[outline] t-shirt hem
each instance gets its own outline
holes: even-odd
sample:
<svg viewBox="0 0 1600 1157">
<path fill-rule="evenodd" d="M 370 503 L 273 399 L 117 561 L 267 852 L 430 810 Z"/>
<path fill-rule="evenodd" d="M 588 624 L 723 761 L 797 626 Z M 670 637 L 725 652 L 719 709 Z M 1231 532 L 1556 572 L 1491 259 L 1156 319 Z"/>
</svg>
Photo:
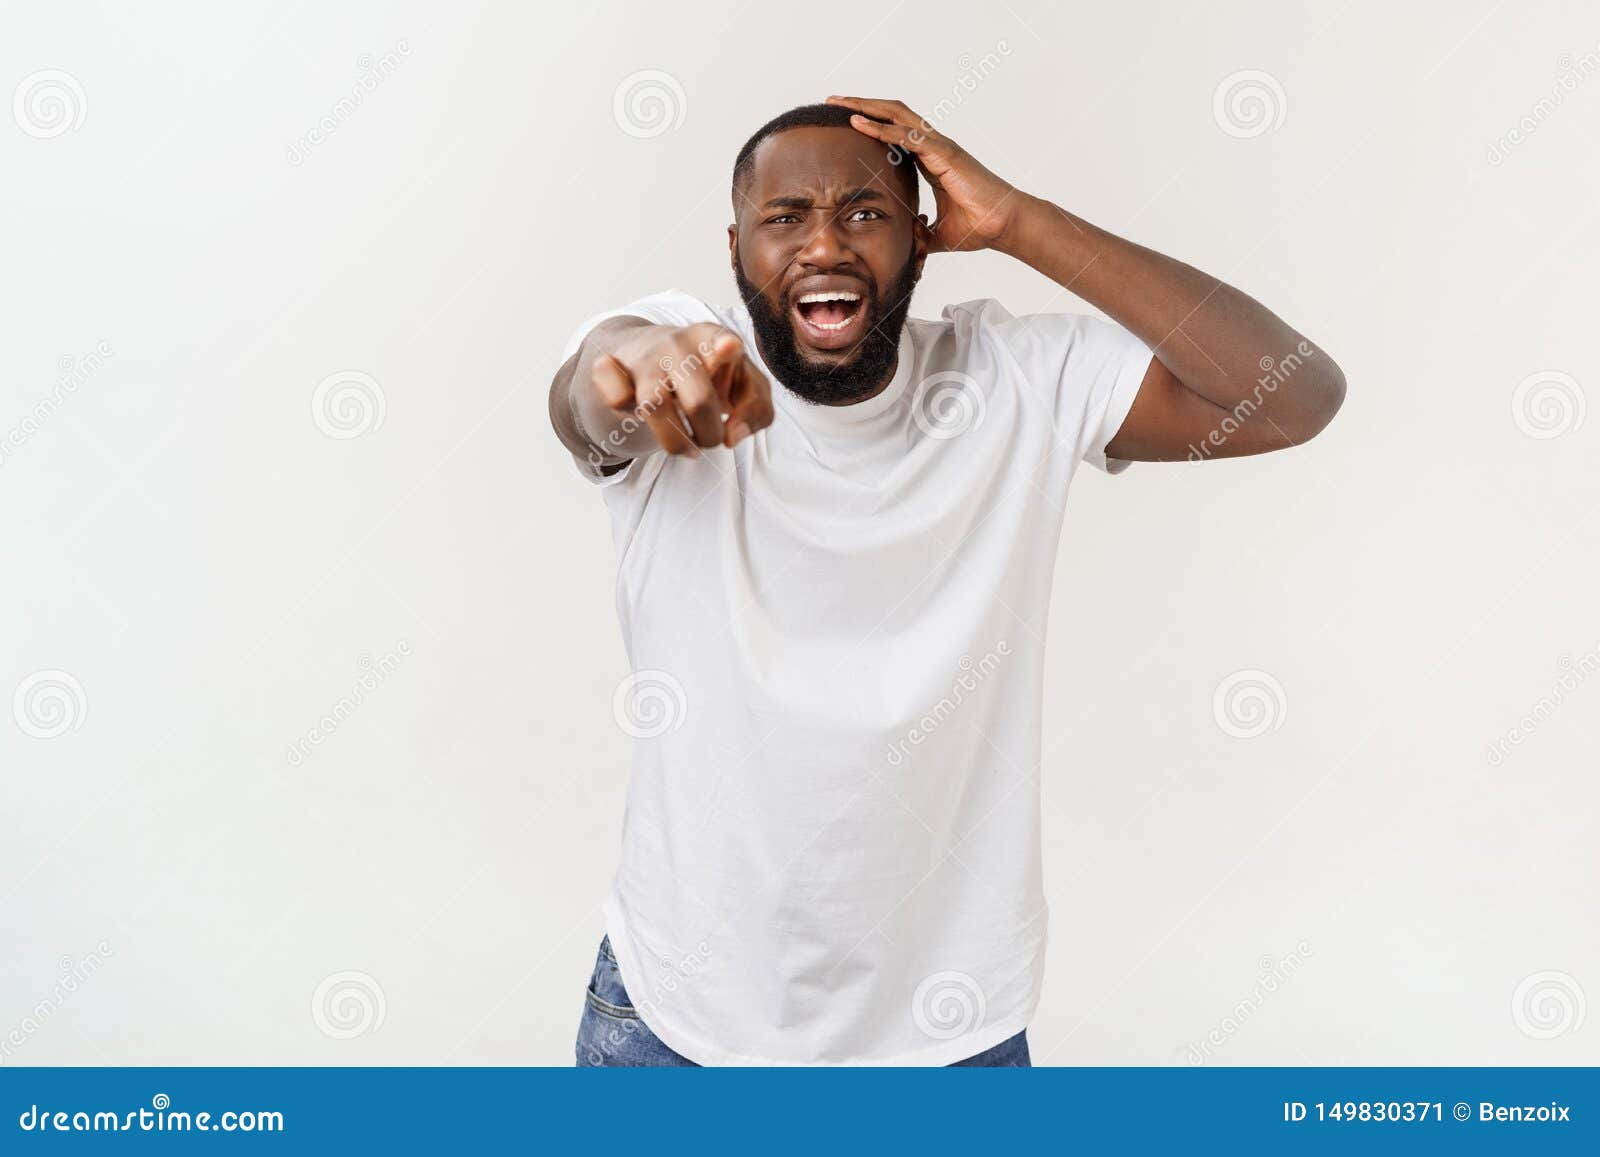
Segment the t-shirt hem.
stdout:
<svg viewBox="0 0 1600 1157">
<path fill-rule="evenodd" d="M 1019 1012 L 948 1041 L 936 1042 L 925 1048 L 884 1058 L 855 1058 L 815 1062 L 757 1057 L 720 1048 L 681 1030 L 660 1015 L 660 1010 L 635 1007 L 646 1027 L 674 1052 L 704 1067 L 944 1067 L 983 1053 L 1026 1029 L 1038 1005 L 1036 993 Z M 624 988 L 631 994 L 646 991 L 643 973 L 636 967 L 637 957 L 618 895 L 613 891 L 603 904 L 603 918 Z"/>
</svg>

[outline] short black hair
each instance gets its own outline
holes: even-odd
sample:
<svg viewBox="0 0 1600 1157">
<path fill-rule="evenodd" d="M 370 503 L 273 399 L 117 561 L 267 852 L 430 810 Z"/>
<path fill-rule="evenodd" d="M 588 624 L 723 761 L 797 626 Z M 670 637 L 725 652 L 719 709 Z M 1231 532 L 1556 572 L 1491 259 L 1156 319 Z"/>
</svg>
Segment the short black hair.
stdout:
<svg viewBox="0 0 1600 1157">
<path fill-rule="evenodd" d="M 752 135 L 737 154 L 732 176 L 732 199 L 736 215 L 739 208 L 740 192 L 749 182 L 753 174 L 754 154 L 761 142 L 778 132 L 797 127 L 839 127 L 854 130 L 849 121 L 853 111 L 846 106 L 822 103 L 799 106 L 774 117 Z M 916 167 L 912 157 L 900 149 L 885 145 L 887 162 L 899 172 L 906 187 L 905 202 L 915 212 L 918 206 L 919 194 Z"/>
</svg>

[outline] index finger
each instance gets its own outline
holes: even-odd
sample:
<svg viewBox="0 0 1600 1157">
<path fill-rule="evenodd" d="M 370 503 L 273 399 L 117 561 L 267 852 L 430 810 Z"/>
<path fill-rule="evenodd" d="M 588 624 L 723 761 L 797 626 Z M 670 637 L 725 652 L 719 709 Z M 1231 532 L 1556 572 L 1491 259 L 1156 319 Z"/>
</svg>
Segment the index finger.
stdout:
<svg viewBox="0 0 1600 1157">
<path fill-rule="evenodd" d="M 770 383 L 747 354 L 729 370 L 729 410 L 724 444 L 730 448 L 742 439 L 771 424 L 774 417 Z"/>
<path fill-rule="evenodd" d="M 901 101 L 831 95 L 827 99 L 827 103 L 851 108 L 866 115 L 903 127 L 930 131 L 932 126 Z"/>
<path fill-rule="evenodd" d="M 743 340 L 731 330 L 724 329 L 710 341 L 705 358 L 705 363 L 717 393 L 725 402 L 729 400 L 729 392 L 732 380 L 745 357 Z"/>
</svg>

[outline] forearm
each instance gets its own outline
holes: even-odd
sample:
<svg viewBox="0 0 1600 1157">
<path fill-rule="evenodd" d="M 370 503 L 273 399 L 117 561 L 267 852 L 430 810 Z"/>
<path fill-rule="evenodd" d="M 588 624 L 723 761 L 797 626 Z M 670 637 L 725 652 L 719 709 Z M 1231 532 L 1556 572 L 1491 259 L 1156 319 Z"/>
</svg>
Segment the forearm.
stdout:
<svg viewBox="0 0 1600 1157">
<path fill-rule="evenodd" d="M 1248 399 L 1265 417 L 1298 437 L 1316 433 L 1338 407 L 1344 392 L 1344 379 L 1335 362 L 1309 340 L 1248 295 L 1192 267 L 1104 231 L 1045 200 L 1018 193 L 1023 200 L 999 248 L 1072 291 L 1139 337 L 1183 386 L 1220 407 L 1231 410 Z M 1281 366 L 1291 366 L 1292 388 L 1262 390 L 1264 371 L 1282 377 Z"/>
</svg>

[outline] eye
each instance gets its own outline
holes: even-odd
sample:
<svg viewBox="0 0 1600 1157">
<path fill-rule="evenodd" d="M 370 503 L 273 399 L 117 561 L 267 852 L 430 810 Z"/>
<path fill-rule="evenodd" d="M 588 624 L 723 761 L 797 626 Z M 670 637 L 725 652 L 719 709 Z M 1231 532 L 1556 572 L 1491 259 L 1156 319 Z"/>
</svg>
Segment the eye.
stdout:
<svg viewBox="0 0 1600 1157">
<path fill-rule="evenodd" d="M 852 212 L 850 216 L 852 221 L 861 220 L 860 214 L 869 214 L 868 220 L 875 220 L 884 219 L 885 215 L 878 210 L 869 208 L 861 208 Z"/>
<path fill-rule="evenodd" d="M 797 216 L 793 214 L 782 214 L 768 220 L 767 224 L 777 224 L 793 222 L 798 220 Z"/>
</svg>

